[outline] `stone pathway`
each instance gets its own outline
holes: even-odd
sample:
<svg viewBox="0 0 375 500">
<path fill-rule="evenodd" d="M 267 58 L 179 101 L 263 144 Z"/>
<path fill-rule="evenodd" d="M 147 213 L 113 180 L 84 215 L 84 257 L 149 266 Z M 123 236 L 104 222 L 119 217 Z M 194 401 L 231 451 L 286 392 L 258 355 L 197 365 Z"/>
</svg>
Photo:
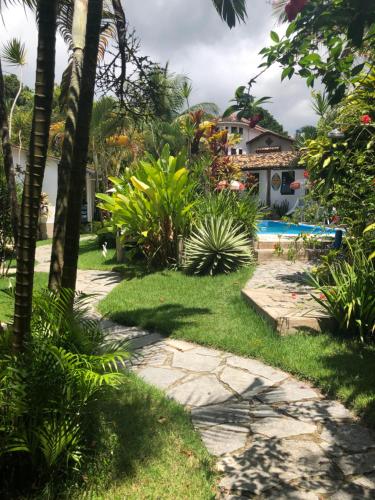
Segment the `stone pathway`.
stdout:
<svg viewBox="0 0 375 500">
<path fill-rule="evenodd" d="M 332 321 L 325 310 L 310 296 L 314 291 L 312 287 L 306 284 L 306 272 L 311 270 L 312 264 L 298 261 L 290 262 L 281 259 L 268 261 L 258 265 L 253 276 L 246 285 L 242 292 L 244 296 L 257 311 L 268 319 L 277 331 L 282 334 L 289 334 L 300 330 L 315 331 L 322 331 L 331 329 L 333 325 Z"/>
<path fill-rule="evenodd" d="M 256 360 L 241 357 L 178 340 L 164 338 L 158 334 L 118 325 L 104 318 L 101 326 L 114 337 L 128 339 L 133 353 L 131 369 L 148 382 L 166 391 L 167 395 L 184 405 L 191 413 L 193 423 L 210 453 L 217 456 L 217 467 L 220 472 L 219 498 L 229 500 L 250 498 L 322 500 L 328 498 L 337 500 L 375 498 L 375 439 L 373 433 L 358 423 L 351 413 L 340 403 L 326 399 L 317 390 L 286 373 Z M 88 286 L 104 293 L 112 288 L 120 280 L 116 274 L 97 271 L 79 271 L 78 288 L 87 290 Z M 41 250 L 39 246 L 37 259 L 43 267 Z"/>
</svg>

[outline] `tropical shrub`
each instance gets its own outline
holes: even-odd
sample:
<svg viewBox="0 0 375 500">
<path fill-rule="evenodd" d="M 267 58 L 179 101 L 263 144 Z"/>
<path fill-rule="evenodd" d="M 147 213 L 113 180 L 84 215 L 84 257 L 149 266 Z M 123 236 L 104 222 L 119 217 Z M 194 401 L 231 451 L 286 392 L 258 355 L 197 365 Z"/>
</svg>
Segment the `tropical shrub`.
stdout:
<svg viewBox="0 0 375 500">
<path fill-rule="evenodd" d="M 190 213 L 194 204 L 193 199 L 194 184 L 185 165 L 186 157 L 182 154 L 175 157 L 170 155 L 170 148 L 166 144 L 159 159 L 148 155 L 146 160 L 138 163 L 131 174 L 128 170 L 122 178 L 111 178 L 116 190 L 112 196 L 107 194 L 98 194 L 97 197 L 102 201 L 98 206 L 111 214 L 113 227 L 121 231 L 124 244 L 132 241 L 141 248 L 148 261 L 155 264 L 166 265 L 176 260 L 177 252 L 177 236 L 186 234 L 190 223 Z"/>
<path fill-rule="evenodd" d="M 349 255 L 344 258 L 327 261 L 325 265 L 325 273 L 320 273 L 311 277 L 312 285 L 321 292 L 320 296 L 315 298 L 337 322 L 341 330 L 357 336 L 363 341 L 373 339 L 375 332 L 375 268 L 374 261 L 368 258 L 364 250 L 359 245 L 353 246 L 349 245 L 348 249 Z"/>
<path fill-rule="evenodd" d="M 197 274 L 208 274 L 212 275 L 220 273 L 228 273 L 234 271 L 240 267 L 250 264 L 252 260 L 251 242 L 241 226 L 233 222 L 232 218 L 226 219 L 222 216 L 213 216 L 205 218 L 204 222 L 197 227 L 185 244 L 185 249 L 184 268 L 188 273 Z"/>
<path fill-rule="evenodd" d="M 15 356 L 10 351 L 10 333 L 0 333 L 0 483 L 4 493 L 18 495 L 14 492 L 30 491 L 30 488 L 51 487 L 56 479 L 79 470 L 83 458 L 89 451 L 87 428 L 93 416 L 93 406 L 97 400 L 122 384 L 124 375 L 118 371 L 128 355 L 122 345 L 108 340 L 99 328 L 98 322 L 87 318 L 84 296 L 75 297 L 74 312 L 70 312 L 70 304 L 74 298 L 71 291 L 62 290 L 60 295 L 47 291 L 42 292 L 36 297 L 32 323 L 32 335 L 26 343 L 24 352 Z"/>
<path fill-rule="evenodd" d="M 12 251 L 14 245 L 12 228 L 9 196 L 5 177 L 0 170 L 0 211 L 1 215 L 0 220 L 0 277 L 7 275 L 11 261 L 11 258 L 14 252 Z"/>
<path fill-rule="evenodd" d="M 240 194 L 226 190 L 218 192 L 211 192 L 203 196 L 199 199 L 195 209 L 197 219 L 202 220 L 206 217 L 216 217 L 223 216 L 224 219 L 232 219 L 237 224 L 241 225 L 243 230 L 249 238 L 255 238 L 257 231 L 257 225 L 265 211 L 261 206 L 258 197 L 249 192 L 245 192 Z"/>
<path fill-rule="evenodd" d="M 289 209 L 289 204 L 288 200 L 282 200 L 284 201 L 274 203 L 274 205 L 272 207 L 273 214 L 278 218 L 280 219 L 286 215 Z"/>
<path fill-rule="evenodd" d="M 303 151 L 301 162 L 308 170 L 310 187 L 310 197 L 323 207 L 330 213 L 335 207 L 342 223 L 346 224 L 355 236 L 361 237 L 368 222 L 375 220 L 375 195 L 374 184 L 375 140 L 374 110 L 375 102 L 375 70 L 368 75 L 361 74 L 353 83 L 353 89 L 336 109 L 334 125 L 328 122 L 328 127 L 323 127 L 324 134 L 318 136 L 316 140 L 309 141 Z M 327 137 L 326 132 L 333 126 L 338 127 L 345 133 L 345 139 L 341 141 L 333 141 Z"/>
</svg>

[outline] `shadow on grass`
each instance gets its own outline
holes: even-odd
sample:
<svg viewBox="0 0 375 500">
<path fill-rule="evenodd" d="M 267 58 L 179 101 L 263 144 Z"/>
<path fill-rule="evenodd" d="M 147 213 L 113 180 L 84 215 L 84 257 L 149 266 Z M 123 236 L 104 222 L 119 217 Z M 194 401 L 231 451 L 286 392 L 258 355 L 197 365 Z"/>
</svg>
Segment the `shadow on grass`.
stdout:
<svg viewBox="0 0 375 500">
<path fill-rule="evenodd" d="M 371 345 L 364 345 L 359 342 L 345 338 L 339 340 L 336 335 L 331 334 L 330 337 L 336 340 L 338 348 L 328 354 L 322 354 L 320 358 L 322 364 L 328 371 L 329 375 L 323 378 L 323 384 L 328 388 L 327 392 L 331 395 L 341 394 L 345 399 L 346 405 L 355 408 L 359 413 L 365 423 L 375 427 L 375 373 L 373 369 L 375 362 L 375 346 Z M 327 342 L 329 342 L 329 338 L 327 334 Z"/>
<path fill-rule="evenodd" d="M 182 406 L 168 399 L 158 390 L 146 384 L 136 376 L 130 374 L 122 393 L 99 404 L 97 415 L 101 414 L 103 421 L 98 435 L 98 428 L 93 429 L 96 451 L 87 473 L 90 489 L 97 489 L 101 494 L 115 485 L 116 493 L 128 498 L 125 494 L 137 491 L 140 498 L 151 498 L 148 494 L 156 488 L 158 492 L 157 498 L 162 498 L 163 489 L 170 479 L 171 491 L 179 491 L 180 485 L 176 484 L 180 479 L 170 477 L 171 468 L 181 478 L 185 475 L 184 481 L 189 485 L 189 477 L 194 475 L 195 487 L 211 490 L 214 481 L 213 464 L 194 430 L 189 416 Z M 112 498 L 109 496 L 100 496 L 100 498 Z"/>
<path fill-rule="evenodd" d="M 207 308 L 187 307 L 181 304 L 172 304 L 168 303 L 152 308 L 140 308 L 131 310 L 116 312 L 109 315 L 111 320 L 124 325 L 131 326 L 137 326 L 166 335 L 170 335 L 176 330 L 184 326 L 191 326 L 199 322 L 199 317 L 203 315 L 212 314 L 211 310 Z"/>
</svg>

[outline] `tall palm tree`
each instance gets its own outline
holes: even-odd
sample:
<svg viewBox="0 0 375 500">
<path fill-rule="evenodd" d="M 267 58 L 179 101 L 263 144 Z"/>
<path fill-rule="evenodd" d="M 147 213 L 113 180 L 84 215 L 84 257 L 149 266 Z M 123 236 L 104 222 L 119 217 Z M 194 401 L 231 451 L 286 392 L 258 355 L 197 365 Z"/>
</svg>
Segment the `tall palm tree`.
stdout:
<svg viewBox="0 0 375 500">
<path fill-rule="evenodd" d="M 57 10 L 58 0 L 37 0 L 38 41 L 34 106 L 29 152 L 29 160 L 26 168 L 17 247 L 17 265 L 13 338 L 13 349 L 16 353 L 22 351 L 24 344 L 24 340 L 30 333 L 35 256 L 36 238 L 39 210 L 39 206 L 47 154 L 50 122 L 51 118 L 54 84 L 56 33 Z"/>
<path fill-rule="evenodd" d="M 62 287 L 75 290 L 76 282 L 81 218 L 82 196 L 85 180 L 87 157 L 89 141 L 90 125 L 93 105 L 97 62 L 98 57 L 102 15 L 103 11 L 103 0 L 90 0 L 88 11 L 85 50 L 82 74 L 82 85 L 78 108 L 76 133 L 72 159 L 72 172 L 69 190 L 68 206 L 66 222 L 66 230 L 64 254 L 64 262 L 61 282 Z"/>
<path fill-rule="evenodd" d="M 49 279 L 49 288 L 54 289 L 60 288 L 64 257 L 64 249 L 68 195 L 72 166 L 72 161 L 77 124 L 81 86 L 82 71 L 83 67 L 88 7 L 88 0 L 74 0 L 73 13 L 73 17 L 71 29 L 71 41 L 72 57 L 67 71 L 70 82 L 69 87 L 67 103 L 67 113 L 61 159 L 58 168 L 58 186 L 55 215 L 53 240 L 51 254 L 51 259 Z M 68 4 L 65 19 L 69 16 L 71 6 Z"/>
<path fill-rule="evenodd" d="M 7 183 L 7 190 L 9 198 L 11 210 L 11 221 L 14 241 L 16 245 L 18 232 L 19 216 L 19 207 L 16 188 L 16 178 L 10 139 L 8 120 L 8 115 L 5 100 L 5 91 L 4 80 L 2 71 L 1 58 L 0 59 L 0 121 L 1 139 L 5 176 Z"/>
<path fill-rule="evenodd" d="M 2 53 L 3 60 L 12 66 L 15 66 L 19 68 L 19 74 L 18 78 L 20 83 L 17 93 L 13 101 L 10 112 L 9 117 L 9 135 L 12 139 L 12 120 L 15 108 L 23 87 L 23 68 L 26 64 L 26 49 L 25 45 L 21 40 L 16 38 L 13 38 L 4 45 Z"/>
</svg>

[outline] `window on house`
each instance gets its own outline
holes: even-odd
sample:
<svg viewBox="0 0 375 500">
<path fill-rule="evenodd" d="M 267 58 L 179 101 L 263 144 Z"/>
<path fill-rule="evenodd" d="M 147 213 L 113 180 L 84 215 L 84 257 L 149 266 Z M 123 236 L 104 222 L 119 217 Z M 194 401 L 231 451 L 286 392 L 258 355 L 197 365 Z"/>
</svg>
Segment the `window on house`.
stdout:
<svg viewBox="0 0 375 500">
<path fill-rule="evenodd" d="M 237 127 L 231 127 L 231 133 L 236 134 L 237 134 Z"/>
<path fill-rule="evenodd" d="M 231 155 L 236 155 L 236 149 L 235 148 L 231 148 Z"/>
<path fill-rule="evenodd" d="M 243 154 L 243 149 L 240 148 L 238 151 L 238 154 L 241 155 Z"/>
<path fill-rule="evenodd" d="M 226 125 L 225 130 L 228 130 L 228 126 L 227 127 Z"/>
<path fill-rule="evenodd" d="M 293 171 L 283 171 L 282 174 L 281 190 L 280 191 L 282 195 L 294 195 L 295 191 L 291 189 L 290 184 L 295 181 L 295 172 Z"/>
<path fill-rule="evenodd" d="M 240 135 L 243 135 L 243 128 L 241 127 L 239 127 L 238 132 Z"/>
</svg>

